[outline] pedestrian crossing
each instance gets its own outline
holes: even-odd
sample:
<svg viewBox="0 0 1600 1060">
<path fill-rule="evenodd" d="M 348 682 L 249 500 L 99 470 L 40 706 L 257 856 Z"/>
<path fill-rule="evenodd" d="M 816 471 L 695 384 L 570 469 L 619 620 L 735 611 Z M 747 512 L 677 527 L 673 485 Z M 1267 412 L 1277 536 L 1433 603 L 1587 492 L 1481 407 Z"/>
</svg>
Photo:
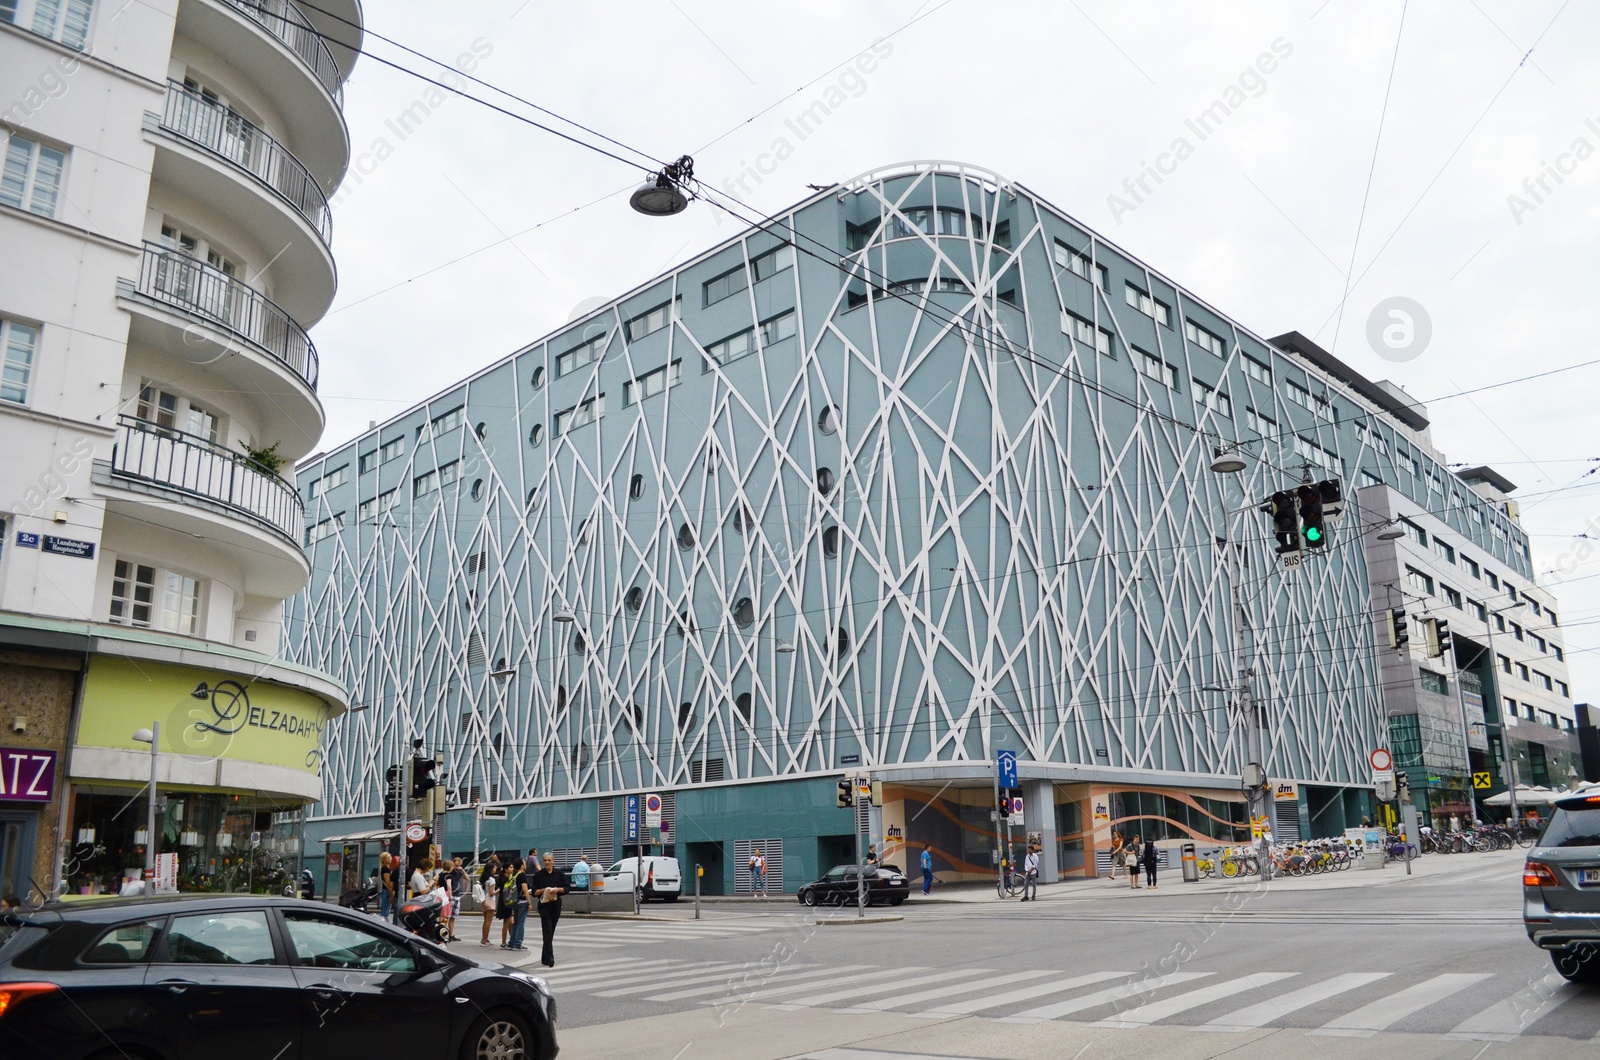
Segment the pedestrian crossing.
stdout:
<svg viewBox="0 0 1600 1060">
<path fill-rule="evenodd" d="M 610 950 L 633 950 L 642 945 L 711 939 L 724 940 L 766 933 L 787 926 L 780 922 L 753 919 L 732 921 L 706 920 L 654 921 L 615 920 L 585 921 L 569 917 L 562 919 L 557 930 L 556 945 L 558 951 L 576 956 Z M 527 931 L 537 944 L 539 924 L 532 920 Z"/>
<path fill-rule="evenodd" d="M 553 970 L 546 976 L 558 998 L 570 994 L 673 1005 L 737 1006 L 760 1005 L 787 1010 L 828 1009 L 847 1013 L 890 1014 L 933 1020 L 978 1016 L 1027 1025 L 1059 1019 L 1129 1032 L 1161 1024 L 1178 1024 L 1213 1033 L 1245 1033 L 1275 1027 L 1295 1027 L 1317 1036 L 1360 1038 L 1391 1031 L 1442 1034 L 1451 1040 L 1497 1042 L 1532 1034 L 1590 1038 L 1600 1032 L 1600 991 L 1590 995 L 1553 973 L 1519 977 L 1509 972 L 1454 972 L 1427 976 L 1395 971 L 1276 971 L 1234 975 L 1205 971 L 1175 971 L 1162 975 L 1125 969 L 1068 972 L 1048 969 L 1012 970 L 989 967 L 945 967 L 755 961 L 685 961 L 673 958 L 616 957 L 577 961 Z"/>
</svg>

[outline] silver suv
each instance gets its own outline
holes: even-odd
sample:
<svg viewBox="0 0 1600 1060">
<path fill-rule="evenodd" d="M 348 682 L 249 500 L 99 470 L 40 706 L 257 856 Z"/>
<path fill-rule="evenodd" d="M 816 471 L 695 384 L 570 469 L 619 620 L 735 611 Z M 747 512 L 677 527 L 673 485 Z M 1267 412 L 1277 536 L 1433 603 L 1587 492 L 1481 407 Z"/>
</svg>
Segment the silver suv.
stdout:
<svg viewBox="0 0 1600 1060">
<path fill-rule="evenodd" d="M 1545 827 L 1528 856 L 1523 875 L 1525 929 L 1534 944 L 1549 951 L 1558 973 L 1575 983 L 1600 983 L 1600 788 L 1593 788 L 1557 802 Z"/>
</svg>

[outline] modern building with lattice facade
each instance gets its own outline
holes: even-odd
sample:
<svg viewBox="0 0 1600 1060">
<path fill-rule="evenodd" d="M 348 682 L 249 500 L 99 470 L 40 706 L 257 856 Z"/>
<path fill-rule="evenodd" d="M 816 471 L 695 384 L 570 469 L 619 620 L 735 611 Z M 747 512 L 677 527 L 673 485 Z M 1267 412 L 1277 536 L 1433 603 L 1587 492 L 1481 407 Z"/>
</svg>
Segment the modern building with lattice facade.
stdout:
<svg viewBox="0 0 1600 1060">
<path fill-rule="evenodd" d="M 932 162 L 884 169 L 827 189 L 591 312 L 298 469 L 314 574 L 287 614 L 288 649 L 299 662 L 338 674 L 351 690 L 351 713 L 329 732 L 323 832 L 377 825 L 385 767 L 408 756 L 412 739 L 440 752 L 458 800 L 509 804 L 508 820 L 484 823 L 485 846 L 621 849 L 624 794 L 668 795 L 667 848 L 706 869 L 709 890 L 743 886 L 742 853 L 753 840 L 781 853 L 788 886 L 851 856 L 852 815 L 834 807 L 835 780 L 866 768 L 885 784 L 870 834 L 904 868 L 928 842 L 945 879 L 992 873 L 994 758 L 999 749 L 1018 753 L 1027 831 L 1040 833 L 1050 871 L 1091 873 L 1113 829 L 1167 838 L 1244 836 L 1243 737 L 1228 691 L 1236 684 L 1230 573 L 1239 558 L 1254 694 L 1266 703 L 1269 775 L 1277 788 L 1280 831 L 1332 833 L 1372 812 L 1369 752 L 1389 739 L 1368 555 L 1366 487 L 1394 490 L 1526 584 L 1527 541 L 1507 511 L 1449 472 L 1428 440 L 1426 412 L 1392 385 L 1369 382 L 1296 335 L 1266 340 L 1019 185 L 984 169 Z M 1343 481 L 1347 499 L 1326 547 L 1283 569 L 1260 500 L 1303 479 Z M 471 850 L 472 814 L 464 808 L 446 818 L 446 850 Z M 1217 449 L 1240 443 L 1244 474 L 1212 471 Z"/>
</svg>

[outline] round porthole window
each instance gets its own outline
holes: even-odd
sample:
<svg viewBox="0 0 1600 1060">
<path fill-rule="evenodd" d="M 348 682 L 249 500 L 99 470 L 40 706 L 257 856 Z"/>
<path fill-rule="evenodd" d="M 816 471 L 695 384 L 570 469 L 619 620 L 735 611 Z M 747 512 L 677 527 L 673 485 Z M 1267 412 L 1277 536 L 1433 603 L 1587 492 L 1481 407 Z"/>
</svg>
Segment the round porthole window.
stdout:
<svg viewBox="0 0 1600 1060">
<path fill-rule="evenodd" d="M 832 435 L 838 431 L 840 422 L 840 411 L 836 405 L 830 404 L 825 407 L 819 415 L 817 423 L 818 428 L 823 434 Z"/>
<path fill-rule="evenodd" d="M 534 424 L 530 431 L 529 438 L 530 445 L 536 447 L 541 446 L 544 435 L 544 429 L 542 424 Z"/>
<path fill-rule="evenodd" d="M 755 621 L 755 612 L 753 602 L 750 597 L 741 597 L 735 603 L 732 610 L 732 616 L 737 625 L 743 628 L 749 628 Z"/>
<path fill-rule="evenodd" d="M 850 649 L 850 638 L 848 632 L 842 628 L 836 630 L 835 659 L 843 659 L 848 653 Z"/>
<path fill-rule="evenodd" d="M 692 527 L 688 523 L 681 524 L 676 536 L 677 543 L 680 548 L 685 551 L 691 550 L 695 545 L 695 535 Z"/>
<path fill-rule="evenodd" d="M 480 421 L 475 428 L 476 437 L 481 440 L 485 438 L 487 431 L 487 427 L 486 422 Z"/>
<path fill-rule="evenodd" d="M 822 537 L 823 554 L 828 558 L 836 558 L 839 554 L 840 530 L 835 526 L 831 526 L 824 529 Z"/>
<path fill-rule="evenodd" d="M 749 724 L 753 722 L 753 695 L 749 692 L 742 692 L 735 698 L 735 708 L 739 717 L 744 723 Z"/>
<path fill-rule="evenodd" d="M 635 585 L 628 591 L 625 597 L 625 605 L 630 613 L 638 614 L 642 609 L 645 596 L 643 589 Z"/>
<path fill-rule="evenodd" d="M 475 501 L 482 500 L 485 490 L 484 479 L 475 479 L 470 489 L 471 498 Z"/>
<path fill-rule="evenodd" d="M 531 381 L 532 387 L 537 390 L 543 387 L 546 377 L 546 369 L 542 366 L 538 366 L 533 370 Z"/>
<path fill-rule="evenodd" d="M 636 500 L 642 497 L 644 490 L 644 476 L 641 474 L 634 474 L 630 480 L 629 489 L 629 498 Z"/>
<path fill-rule="evenodd" d="M 835 476 L 830 467 L 819 467 L 816 472 L 816 484 L 819 491 L 824 497 L 830 496 L 834 491 L 836 484 Z"/>
</svg>

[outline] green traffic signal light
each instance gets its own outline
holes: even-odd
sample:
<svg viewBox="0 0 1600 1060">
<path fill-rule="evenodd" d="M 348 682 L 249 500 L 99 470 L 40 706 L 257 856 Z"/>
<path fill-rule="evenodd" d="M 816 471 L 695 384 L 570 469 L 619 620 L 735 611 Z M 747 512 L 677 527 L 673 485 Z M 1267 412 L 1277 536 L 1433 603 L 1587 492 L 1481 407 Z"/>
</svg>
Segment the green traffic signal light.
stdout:
<svg viewBox="0 0 1600 1060">
<path fill-rule="evenodd" d="M 1314 526 L 1305 528 L 1305 536 L 1308 542 L 1315 543 L 1322 541 L 1323 533 L 1320 528 Z"/>
</svg>

